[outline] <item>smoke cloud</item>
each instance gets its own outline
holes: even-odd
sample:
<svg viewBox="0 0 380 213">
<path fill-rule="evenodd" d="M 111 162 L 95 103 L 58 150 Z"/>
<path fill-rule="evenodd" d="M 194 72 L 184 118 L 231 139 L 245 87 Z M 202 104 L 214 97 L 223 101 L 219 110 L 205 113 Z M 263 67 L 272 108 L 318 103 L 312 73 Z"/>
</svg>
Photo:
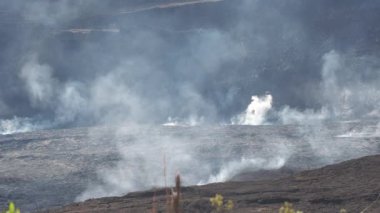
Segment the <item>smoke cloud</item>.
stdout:
<svg viewBox="0 0 380 213">
<path fill-rule="evenodd" d="M 372 9 L 379 7 L 377 3 L 352 1 L 341 3 L 326 1 L 311 3 L 296 0 L 286 3 L 276 0 L 270 2 L 241 0 L 237 1 L 145 1 L 136 3 L 120 1 L 52 1 L 40 0 L 31 2 L 15 1 L 2 3 L 0 30 L 3 35 L 0 42 L 4 44 L 0 58 L 1 79 L 0 106 L 0 119 L 22 118 L 51 124 L 51 128 L 102 124 L 122 122 L 162 124 L 168 122 L 168 118 L 185 122 L 196 120 L 203 124 L 230 123 L 231 119 L 236 123 L 249 124 L 274 123 L 300 123 L 317 119 L 344 120 L 379 117 L 379 74 L 377 28 L 378 13 Z M 244 111 L 249 97 L 266 93 L 270 92 L 274 100 L 270 111 L 265 113 L 268 118 L 239 120 L 237 115 Z M 349 16 L 345 15 L 347 8 L 353 8 Z M 226 11 L 223 15 L 217 11 Z"/>
</svg>

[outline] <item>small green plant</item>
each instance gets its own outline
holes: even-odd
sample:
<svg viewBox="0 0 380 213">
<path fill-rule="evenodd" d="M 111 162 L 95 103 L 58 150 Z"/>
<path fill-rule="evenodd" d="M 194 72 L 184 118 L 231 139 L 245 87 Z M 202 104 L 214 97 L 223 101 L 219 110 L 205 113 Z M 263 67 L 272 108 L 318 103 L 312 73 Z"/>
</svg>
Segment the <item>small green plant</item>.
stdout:
<svg viewBox="0 0 380 213">
<path fill-rule="evenodd" d="M 215 208 L 217 212 L 231 211 L 234 207 L 234 204 L 232 200 L 229 200 L 225 203 L 224 204 L 224 199 L 222 195 L 218 194 L 216 194 L 215 197 L 211 197 L 210 200 L 211 205 Z"/>
<path fill-rule="evenodd" d="M 20 209 L 15 207 L 15 204 L 13 202 L 9 202 L 8 209 L 1 212 L 4 213 L 20 213 Z"/>
<path fill-rule="evenodd" d="M 285 202 L 281 208 L 279 209 L 279 213 L 303 213 L 302 211 L 298 211 L 297 209 L 297 211 L 293 209 L 293 205 L 290 203 L 289 202 Z"/>
</svg>

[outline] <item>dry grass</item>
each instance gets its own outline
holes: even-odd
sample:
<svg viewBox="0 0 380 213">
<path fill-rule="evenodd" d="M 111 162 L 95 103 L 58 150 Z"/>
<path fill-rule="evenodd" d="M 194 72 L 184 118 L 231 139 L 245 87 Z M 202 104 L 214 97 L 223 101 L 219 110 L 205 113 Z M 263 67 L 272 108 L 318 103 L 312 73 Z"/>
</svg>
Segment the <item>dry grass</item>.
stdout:
<svg viewBox="0 0 380 213">
<path fill-rule="evenodd" d="M 164 184 L 165 188 L 166 208 L 166 212 L 169 213 L 180 213 L 181 211 L 181 204 L 180 206 L 181 198 L 181 178 L 179 174 L 176 175 L 175 180 L 175 186 L 176 187 L 172 188 L 167 187 L 167 174 L 166 169 L 167 171 L 166 159 L 166 155 L 164 155 L 163 160 L 163 168 Z M 159 208 L 155 192 L 152 199 L 152 204 L 151 213 L 157 213 Z"/>
<path fill-rule="evenodd" d="M 181 179 L 179 173 L 175 178 L 175 188 L 171 190 L 171 194 L 170 196 L 168 210 L 169 208 L 169 213 L 179 213 L 181 212 L 180 205 L 181 193 L 180 189 L 181 185 Z"/>
</svg>

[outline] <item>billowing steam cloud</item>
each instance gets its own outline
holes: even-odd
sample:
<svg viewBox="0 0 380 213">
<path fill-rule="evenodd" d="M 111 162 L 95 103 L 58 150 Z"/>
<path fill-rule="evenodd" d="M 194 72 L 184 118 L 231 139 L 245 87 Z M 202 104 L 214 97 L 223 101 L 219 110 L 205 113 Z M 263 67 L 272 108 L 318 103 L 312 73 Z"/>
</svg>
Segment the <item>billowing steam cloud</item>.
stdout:
<svg viewBox="0 0 380 213">
<path fill-rule="evenodd" d="M 251 124 L 274 123 L 300 123 L 323 119 L 342 120 L 379 117 L 379 73 L 377 31 L 378 12 L 371 10 L 377 7 L 377 3 L 365 2 L 350 2 L 342 4 L 325 0 L 317 2 L 294 1 L 286 3 L 276 0 L 272 2 L 243 0 L 233 1 L 158 1 L 131 2 L 119 1 L 51 1 L 41 0 L 29 2 L 16 0 L 0 4 L 2 9 L 0 26 L 2 49 L 0 56 L 0 121 L 16 117 L 40 123 L 51 124 L 45 127 L 68 127 L 122 122 L 162 124 L 186 123 L 191 124 L 230 123 L 232 117 L 235 123 Z M 251 111 L 239 120 L 237 115 L 245 110 L 249 96 L 262 95 L 268 90 L 274 99 L 272 108 L 260 115 Z M 348 16 L 344 15 L 346 8 L 357 8 Z M 87 29 L 86 33 L 73 33 L 76 29 Z M 351 23 L 357 19 L 361 23 Z M 226 11 L 223 15 L 217 11 Z M 368 14 L 364 19 L 361 14 Z"/>
<path fill-rule="evenodd" d="M 378 69 L 378 62 L 373 60 L 373 58 L 368 56 L 357 57 L 350 55 L 340 54 L 335 51 L 330 51 L 323 56 L 321 91 L 320 100 L 322 100 L 322 107 L 318 112 L 306 111 L 306 116 L 302 117 L 296 115 L 294 120 L 301 121 L 305 119 L 311 119 L 348 120 L 358 118 L 379 118 L 377 111 L 380 105 L 380 95 L 379 91 L 380 87 L 377 83 L 379 80 L 379 74 L 375 74 Z M 286 114 L 294 115 L 294 112 L 287 110 L 286 113 L 282 112 L 282 118 L 289 119 Z M 374 77 L 373 81 L 367 82 L 369 76 Z M 368 72 L 365 74 L 357 74 L 361 72 Z"/>
<path fill-rule="evenodd" d="M 284 124 L 315 124 L 324 121 L 345 121 L 360 118 L 364 118 L 379 119 L 380 95 L 379 74 L 374 74 L 378 69 L 379 64 L 371 57 L 367 56 L 357 57 L 350 55 L 340 54 L 335 51 L 331 51 L 323 55 L 323 62 L 321 72 L 322 80 L 319 87 L 317 95 L 321 101 L 321 107 L 318 109 L 308 109 L 300 110 L 286 106 L 276 110 L 272 113 L 275 118 L 273 122 Z M 245 112 L 237 117 L 235 123 L 255 125 L 264 124 L 270 116 L 268 112 L 272 107 L 272 95 L 267 95 L 263 97 L 252 96 L 252 102 Z M 366 81 L 366 76 L 362 74 L 358 74 L 362 70 L 366 70 L 371 77 L 375 77 L 370 81 Z M 339 78 L 336 76 L 344 76 L 344 78 Z"/>
<path fill-rule="evenodd" d="M 219 173 L 210 177 L 209 178 L 207 182 L 200 182 L 200 184 L 202 184 L 220 182 L 228 181 L 229 180 L 236 175 L 238 175 L 243 171 L 247 170 L 248 168 L 250 171 L 259 170 L 273 170 L 278 169 L 284 166 L 287 159 L 282 156 L 279 155 L 272 158 L 273 159 L 255 158 L 251 158 L 249 159 L 243 158 L 239 161 L 232 161 L 222 167 Z"/>
<path fill-rule="evenodd" d="M 252 96 L 252 101 L 248 106 L 244 113 L 243 113 L 235 118 L 233 118 L 233 124 L 250 125 L 258 125 L 263 124 L 266 118 L 266 116 L 268 112 L 272 107 L 272 96 L 269 94 L 266 95 L 262 97 L 255 96 Z"/>
<path fill-rule="evenodd" d="M 21 70 L 20 77 L 25 83 L 26 88 L 25 88 L 29 95 L 32 106 L 44 106 L 48 105 L 54 95 L 54 87 L 55 83 L 52 77 L 52 73 L 51 68 L 47 65 L 41 65 L 36 62 L 35 56 L 33 56 L 31 60 L 26 63 Z"/>
<path fill-rule="evenodd" d="M 43 128 L 45 127 L 42 125 L 38 125 L 29 119 L 24 119 L 16 117 L 15 117 L 11 119 L 8 119 L 0 120 L 0 133 L 1 135 L 5 135 L 22 132 L 27 132 Z"/>
<path fill-rule="evenodd" d="M 284 141 L 279 140 L 275 143 L 269 144 L 267 148 L 272 151 L 268 154 L 258 154 L 248 149 L 239 156 L 234 155 L 229 148 L 221 143 L 218 146 L 210 144 L 204 144 L 198 141 L 194 141 L 191 135 L 186 129 L 195 127 L 175 127 L 179 131 L 183 130 L 187 133 L 185 137 L 165 135 L 156 135 L 150 131 L 155 131 L 154 128 L 143 129 L 146 133 L 137 128 L 137 131 L 130 127 L 127 127 L 119 129 L 114 138 L 126 138 L 126 140 L 117 142 L 121 160 L 116 165 L 109 168 L 105 168 L 98 171 L 99 181 L 91 183 L 83 193 L 77 197 L 77 200 L 82 201 L 90 198 L 99 197 L 121 195 L 129 192 L 157 187 L 168 186 L 172 185 L 172 177 L 179 173 L 183 178 L 183 184 L 188 185 L 202 184 L 226 181 L 243 171 L 255 171 L 265 169 L 277 169 L 283 166 L 293 151 L 287 147 Z M 204 149 L 212 149 L 212 153 L 202 153 Z M 132 136 L 140 136 L 137 138 Z"/>
<path fill-rule="evenodd" d="M 32 55 L 22 68 L 19 77 L 24 83 L 32 107 L 49 110 L 53 110 L 55 119 L 46 121 L 50 123 L 50 126 L 58 126 L 65 123 L 74 121 L 78 114 L 84 115 L 85 110 L 88 105 L 80 93 L 81 84 L 76 82 L 60 82 L 55 76 L 54 70 L 48 64 L 40 64 L 36 55 Z"/>
</svg>

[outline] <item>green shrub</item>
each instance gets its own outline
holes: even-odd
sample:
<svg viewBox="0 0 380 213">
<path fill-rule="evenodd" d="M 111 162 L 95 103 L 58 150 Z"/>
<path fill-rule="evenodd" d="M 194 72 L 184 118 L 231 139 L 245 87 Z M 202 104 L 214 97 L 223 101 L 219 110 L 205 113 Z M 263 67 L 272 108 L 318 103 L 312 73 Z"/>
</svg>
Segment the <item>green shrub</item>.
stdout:
<svg viewBox="0 0 380 213">
<path fill-rule="evenodd" d="M 303 213 L 302 211 L 298 211 L 297 209 L 297 211 L 293 209 L 293 205 L 290 203 L 289 202 L 285 202 L 281 208 L 279 209 L 279 213 Z"/>
<path fill-rule="evenodd" d="M 232 200 L 228 200 L 225 204 L 224 201 L 224 199 L 222 195 L 218 194 L 216 194 L 215 197 L 211 197 L 210 200 L 211 205 L 215 208 L 217 212 L 230 211 L 234 208 L 234 204 Z"/>
<path fill-rule="evenodd" d="M 2 211 L 2 213 L 20 213 L 20 209 L 15 207 L 15 204 L 13 202 L 9 202 L 8 209 Z"/>
</svg>

